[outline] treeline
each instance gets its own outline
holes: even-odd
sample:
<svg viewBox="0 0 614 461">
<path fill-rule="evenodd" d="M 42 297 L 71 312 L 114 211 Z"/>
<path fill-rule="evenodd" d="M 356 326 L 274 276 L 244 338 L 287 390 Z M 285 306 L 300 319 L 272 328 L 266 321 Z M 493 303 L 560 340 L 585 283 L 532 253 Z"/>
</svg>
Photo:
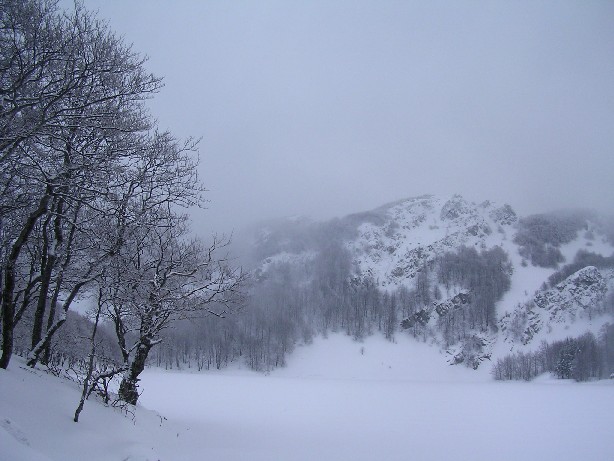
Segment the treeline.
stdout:
<svg viewBox="0 0 614 461">
<path fill-rule="evenodd" d="M 2 342 L 0 368 L 7 368 L 15 350 L 26 355 L 28 365 L 76 362 L 76 352 L 85 350 L 84 397 L 113 357 L 120 359 L 117 368 L 103 372 L 122 376 L 118 398 L 133 405 L 138 399 L 137 382 L 149 353 L 160 341 L 161 332 L 178 319 L 209 314 L 221 315 L 239 298 L 244 277 L 240 270 L 230 267 L 224 255 L 225 239 L 215 239 L 209 245 L 191 237 L 187 208 L 202 205 L 204 187 L 197 178 L 197 143 L 189 139 L 183 141 L 158 128 L 145 103 L 159 91 L 163 81 L 145 70 L 145 59 L 113 33 L 104 22 L 76 2 L 71 11 L 62 11 L 54 0 L 0 1 L 0 290 Z M 74 303 L 83 298 L 90 300 L 92 322 L 86 332 L 81 318 L 72 314 Z M 115 344 L 114 350 L 103 347 L 104 323 L 110 324 Z"/>
<path fill-rule="evenodd" d="M 472 248 L 461 248 L 458 252 L 443 255 L 416 274 L 412 289 L 402 287 L 393 291 L 382 290 L 373 279 L 358 276 L 353 268 L 350 254 L 340 240 L 319 241 L 315 256 L 297 263 L 292 261 L 271 263 L 260 279 L 256 280 L 245 308 L 238 314 L 224 319 L 210 318 L 185 322 L 165 332 L 163 344 L 153 353 L 150 363 L 167 368 L 182 368 L 193 367 L 199 369 L 221 368 L 239 359 L 255 370 L 268 370 L 285 364 L 286 356 L 299 343 L 309 343 L 314 336 L 331 332 L 342 332 L 358 340 L 378 332 L 392 341 L 399 330 L 403 319 L 418 319 L 404 329 L 418 340 L 439 340 L 445 348 L 460 341 L 475 348 L 475 332 L 493 332 L 496 324 L 495 303 L 509 287 L 511 270 L 506 253 L 498 247 L 480 252 Z M 435 310 L 435 305 L 464 289 L 471 294 L 467 303 L 448 310 Z M 467 365 L 474 366 L 473 358 L 467 356 Z"/>
<path fill-rule="evenodd" d="M 566 212 L 532 215 L 518 220 L 518 229 L 513 241 L 520 246 L 519 252 L 522 256 L 536 266 L 554 268 L 564 260 L 559 248 L 562 244 L 570 242 L 575 239 L 579 231 L 583 229 L 588 230 L 588 219 L 593 217 L 593 213 L 586 211 L 578 211 L 576 212 Z"/>
<path fill-rule="evenodd" d="M 551 343 L 543 342 L 538 351 L 525 353 L 519 352 L 498 360 L 493 367 L 492 374 L 496 380 L 522 380 L 529 381 L 542 374 L 548 372 L 561 379 L 573 379 L 577 381 L 584 381 L 608 377 L 614 369 L 614 325 L 607 324 L 597 339 L 592 333 L 587 333 L 577 338 L 569 338 Z"/>
<path fill-rule="evenodd" d="M 573 262 L 564 266 L 553 274 L 549 276 L 547 284 L 544 288 L 551 288 L 563 281 L 568 277 L 584 267 L 593 266 L 599 269 L 614 268 L 614 255 L 607 257 L 582 249 L 580 249 L 576 255 Z"/>
<path fill-rule="evenodd" d="M 248 300 L 241 312 L 223 319 L 211 318 L 183 322 L 166 332 L 162 346 L 154 352 L 150 363 L 168 368 L 194 367 L 200 369 L 220 368 L 240 359 L 253 370 L 263 371 L 285 365 L 286 356 L 299 343 L 309 343 L 315 335 L 331 332 L 342 332 L 359 340 L 379 330 L 391 340 L 398 323 L 398 295 L 380 291 L 372 281 L 351 278 L 351 262 L 347 250 L 336 244 L 329 244 L 312 259 L 303 264 L 285 263 L 272 263 L 260 280 L 255 281 Z"/>
</svg>

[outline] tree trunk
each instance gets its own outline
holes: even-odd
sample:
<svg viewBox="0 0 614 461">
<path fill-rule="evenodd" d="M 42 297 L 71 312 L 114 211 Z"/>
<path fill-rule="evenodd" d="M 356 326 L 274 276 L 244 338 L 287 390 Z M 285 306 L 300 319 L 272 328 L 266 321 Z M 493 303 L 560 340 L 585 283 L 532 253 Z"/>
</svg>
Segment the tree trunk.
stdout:
<svg viewBox="0 0 614 461">
<path fill-rule="evenodd" d="M 54 229 L 53 242 L 49 241 L 48 228 L 51 216 L 45 221 L 42 229 L 43 249 L 43 256 L 41 266 L 41 283 L 37 305 L 35 312 L 31 344 L 33 350 L 42 338 L 43 324 L 44 317 L 47 307 L 52 275 L 57 259 L 57 253 L 59 247 L 63 241 L 61 226 L 61 215 L 63 211 L 63 204 L 64 200 L 60 197 L 57 203 L 54 198 L 51 207 L 51 212 L 56 214 L 54 221 Z"/>
<path fill-rule="evenodd" d="M 23 247 L 26 243 L 38 219 L 47 212 L 48 205 L 50 198 L 51 187 L 48 184 L 46 193 L 41 199 L 38 207 L 27 219 L 17 239 L 13 245 L 4 269 L 4 280 L 2 296 L 2 355 L 0 359 L 0 368 L 6 369 L 9 365 L 13 350 L 15 319 L 15 302 L 13 298 L 15 287 L 15 267 L 20 254 Z"/>
<path fill-rule="evenodd" d="M 47 331 L 51 330 L 56 319 L 56 308 L 58 301 L 60 288 L 63 277 L 63 274 L 59 274 L 58 280 L 50 303 L 48 318 L 47 323 Z M 48 364 L 51 359 L 51 341 L 48 341 L 46 344 L 41 361 L 44 364 Z"/>
<path fill-rule="evenodd" d="M 81 398 L 74 415 L 73 421 L 78 422 L 80 413 L 83 409 L 85 401 L 88 397 L 94 366 L 96 351 L 96 338 L 97 330 L 102 309 L 102 289 L 99 289 L 97 309 L 92 333 L 90 337 L 90 353 L 88 359 L 88 367 L 86 376 L 83 385 Z"/>
<path fill-rule="evenodd" d="M 149 339 L 145 338 L 140 343 L 136 350 L 135 356 L 131 364 L 129 369 L 124 376 L 120 385 L 119 392 L 119 398 L 124 401 L 130 404 L 136 405 L 139 396 L 138 391 L 138 377 L 145 368 L 145 364 L 149 351 L 151 350 L 152 344 Z"/>
<path fill-rule="evenodd" d="M 30 367 L 34 367 L 40 358 L 41 355 L 50 344 L 52 338 L 55 333 L 64 323 L 66 321 L 67 313 L 72 302 L 82 287 L 92 280 L 83 280 L 75 285 L 64 303 L 60 317 L 45 334 L 43 338 L 39 342 L 31 351 L 28 355 L 27 365 Z"/>
<path fill-rule="evenodd" d="M 42 271 L 41 284 L 38 297 L 36 309 L 34 315 L 34 319 L 31 342 L 31 347 L 33 350 L 42 338 L 43 324 L 44 317 L 47 309 L 49 290 L 52 273 L 56 258 L 54 255 L 48 255 L 45 265 Z"/>
</svg>

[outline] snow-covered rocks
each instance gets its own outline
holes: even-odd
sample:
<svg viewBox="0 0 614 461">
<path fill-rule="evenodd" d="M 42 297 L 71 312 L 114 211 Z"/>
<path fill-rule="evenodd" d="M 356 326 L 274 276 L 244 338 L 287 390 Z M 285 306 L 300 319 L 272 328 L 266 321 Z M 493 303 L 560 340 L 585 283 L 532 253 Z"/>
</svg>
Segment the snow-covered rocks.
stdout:
<svg viewBox="0 0 614 461">
<path fill-rule="evenodd" d="M 378 211 L 382 219 L 378 222 L 365 222 L 357 224 L 357 237 L 346 242 L 347 246 L 360 273 L 372 277 L 381 287 L 394 288 L 403 285 L 411 287 L 416 274 L 421 268 L 446 252 L 455 251 L 461 246 L 474 246 L 483 249 L 500 246 L 506 237 L 505 228 L 510 228 L 516 220 L 516 214 L 509 205 L 498 206 L 490 202 L 479 204 L 471 203 L 459 195 L 454 195 L 448 200 L 428 195 L 408 199 L 382 207 Z"/>
<path fill-rule="evenodd" d="M 505 340 L 509 342 L 519 342 L 526 345 L 542 330 L 550 330 L 557 324 L 570 324 L 579 319 L 590 319 L 602 313 L 601 307 L 608 289 L 607 281 L 598 269 L 593 266 L 588 266 L 579 270 L 551 289 L 537 292 L 531 301 L 518 305 L 514 311 L 503 316 L 500 322 L 501 329 L 504 333 Z"/>
<path fill-rule="evenodd" d="M 595 314 L 607 291 L 606 281 L 597 268 L 589 266 L 578 271 L 551 289 L 537 294 L 534 299 L 536 306 L 549 312 L 549 320 L 561 323 L 584 315 L 590 316 Z"/>
</svg>

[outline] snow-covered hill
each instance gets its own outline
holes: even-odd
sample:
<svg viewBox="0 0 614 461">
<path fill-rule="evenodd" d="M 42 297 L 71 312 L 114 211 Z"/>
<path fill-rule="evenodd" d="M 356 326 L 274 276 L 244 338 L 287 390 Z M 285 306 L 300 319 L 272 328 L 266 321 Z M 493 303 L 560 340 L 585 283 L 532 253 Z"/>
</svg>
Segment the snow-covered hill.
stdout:
<svg viewBox="0 0 614 461">
<path fill-rule="evenodd" d="M 122 460 L 143 461 L 163 459 L 172 460 L 179 447 L 177 437 L 186 427 L 174 424 L 155 412 L 141 407 L 130 407 L 130 415 L 116 408 L 106 407 L 92 397 L 88 401 L 78 423 L 73 423 L 73 415 L 80 398 L 80 390 L 76 382 L 54 376 L 42 370 L 26 367 L 24 359 L 14 356 L 8 370 L 0 369 L 0 460 L 5 461 L 75 461 L 83 460 L 96 461 Z"/>
<path fill-rule="evenodd" d="M 458 194 L 447 200 L 432 196 L 424 196 L 405 200 L 376 210 L 379 220 L 366 221 L 358 225 L 356 238 L 346 242 L 361 273 L 371 276 L 383 287 L 405 285 L 411 287 L 413 278 L 422 267 L 447 251 L 452 251 L 461 246 L 473 246 L 483 249 L 503 244 L 505 240 L 513 235 L 513 225 L 517 220 L 516 214 L 509 205 L 497 206 L 489 202 L 477 205 L 466 201 Z"/>
<path fill-rule="evenodd" d="M 350 256 L 353 280 L 358 283 L 367 279 L 383 292 L 398 293 L 401 287 L 412 296 L 411 306 L 403 305 L 400 310 L 405 318 L 403 326 L 437 343 L 451 363 L 464 363 L 476 367 L 483 361 L 517 350 L 534 348 L 543 340 L 556 339 L 589 331 L 598 334 L 602 325 L 612 321 L 613 308 L 608 303 L 614 289 L 614 247 L 602 219 L 593 213 L 583 211 L 550 213 L 522 218 L 507 204 L 500 205 L 488 201 L 472 203 L 457 195 L 447 198 L 425 195 L 395 202 L 368 212 L 355 214 L 310 229 L 306 220 L 288 222 L 282 226 L 261 232 L 258 245 L 263 257 L 255 272 L 258 278 L 265 277 L 268 270 L 280 263 L 304 267 L 326 248 L 321 241 L 338 241 Z M 571 262 L 581 266 L 553 288 L 549 287 L 549 278 L 559 275 L 556 271 L 572 267 Z M 582 266 L 577 257 L 580 252 L 605 261 L 601 267 Z M 493 257 L 501 260 L 502 267 L 481 270 Z M 464 314 L 482 304 L 482 312 L 467 320 Z M 490 274 L 502 273 L 497 283 L 488 281 Z M 451 254 L 461 255 L 452 263 L 444 259 Z M 457 303 L 459 295 L 465 293 L 466 302 Z M 489 307 L 485 303 L 493 304 L 494 316 L 490 318 Z M 463 270 L 474 273 L 469 281 Z M 465 261 L 468 254 L 473 262 Z"/>
</svg>

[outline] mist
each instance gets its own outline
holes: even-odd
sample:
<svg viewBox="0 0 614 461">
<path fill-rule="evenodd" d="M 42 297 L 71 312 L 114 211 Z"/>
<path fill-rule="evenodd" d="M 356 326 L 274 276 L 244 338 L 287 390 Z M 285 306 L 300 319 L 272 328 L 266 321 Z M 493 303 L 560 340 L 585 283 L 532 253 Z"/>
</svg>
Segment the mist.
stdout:
<svg viewBox="0 0 614 461">
<path fill-rule="evenodd" d="M 182 137 L 200 137 L 200 176 L 208 189 L 209 209 L 193 212 L 194 225 L 201 233 L 229 232 L 261 219 L 302 214 L 320 220 L 369 209 L 391 201 L 423 194 L 450 195 L 457 192 L 474 201 L 490 200 L 509 203 L 522 215 L 564 207 L 587 207 L 610 213 L 614 198 L 613 175 L 614 167 L 614 4 L 610 2 L 377 2 L 371 1 L 259 2 L 135 1 L 85 0 L 85 7 L 96 10 L 137 51 L 149 55 L 148 69 L 165 78 L 165 88 L 149 103 L 161 126 Z"/>
</svg>

